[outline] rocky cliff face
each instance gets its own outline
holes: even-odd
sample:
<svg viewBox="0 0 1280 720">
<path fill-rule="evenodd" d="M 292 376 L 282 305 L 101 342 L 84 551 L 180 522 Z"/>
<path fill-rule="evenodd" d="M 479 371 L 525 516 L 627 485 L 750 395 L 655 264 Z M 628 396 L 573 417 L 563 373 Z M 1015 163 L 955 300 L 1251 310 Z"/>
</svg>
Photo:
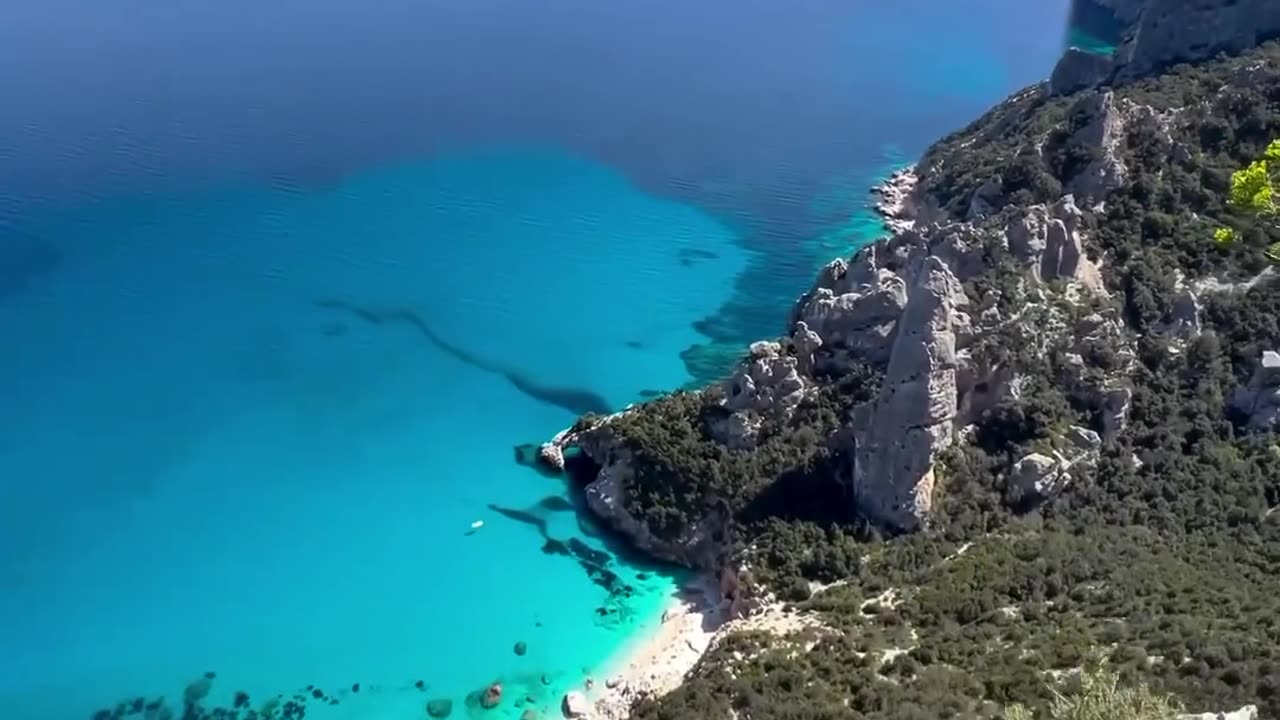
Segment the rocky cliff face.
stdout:
<svg viewBox="0 0 1280 720">
<path fill-rule="evenodd" d="M 1050 385 L 1080 416 L 1047 432 L 1043 447 L 1027 447 L 996 471 L 1003 477 L 1006 501 L 1024 506 L 1051 499 L 1075 480 L 1090 473 L 1102 445 L 1124 434 L 1135 398 L 1133 378 L 1143 337 L 1158 338 L 1172 354 L 1182 352 L 1200 334 L 1205 296 L 1242 286 L 1175 273 L 1170 287 L 1157 300 L 1168 307 L 1152 320 L 1135 324 L 1133 314 L 1152 302 L 1134 295 L 1129 279 L 1106 279 L 1111 259 L 1092 236 L 1120 189 L 1153 162 L 1191 167 L 1212 103 L 1238 106 L 1231 87 L 1247 88 L 1274 73 L 1254 60 L 1222 73 L 1232 81 L 1195 107 L 1146 105 L 1142 95 L 1089 89 L 1069 98 L 1051 98 L 1039 87 L 1020 92 L 961 133 L 934 146 L 915 167 L 891 177 L 878 205 L 893 235 L 845 259 L 833 260 L 796 303 L 778 340 L 756 342 L 728 379 L 703 397 L 711 411 L 680 420 L 699 438 L 691 448 L 734 464 L 746 479 L 742 483 L 771 483 L 770 471 L 752 457 L 829 394 L 834 382 L 852 374 L 871 379 L 867 397 L 839 404 L 833 425 L 822 428 L 819 445 L 843 460 L 838 469 L 857 513 L 893 530 L 914 530 L 928 524 L 939 492 L 945 492 L 946 468 L 940 464 L 951 447 L 975 442 L 976 426 L 1001 406 L 1025 404 L 1028 393 Z M 681 511 L 693 514 L 677 536 L 659 537 L 624 499 L 637 481 L 635 447 L 658 442 L 651 436 L 623 437 L 618 424 L 602 423 L 564 443 L 579 445 L 601 468 L 586 497 L 596 512 L 658 557 L 709 569 L 724 561 L 733 515 L 752 501 L 747 493 L 730 503 L 725 501 L 727 480 L 718 487 L 702 478 L 674 479 L 700 488 Z M 1271 427 L 1280 413 L 1275 353 L 1264 355 L 1253 381 L 1236 392 L 1233 407 L 1256 427 Z M 1156 21 L 1163 4 L 1115 5 L 1118 13 L 1147 25 Z M 1267 13 L 1270 9 L 1243 1 L 1232 13 Z M 1205 4 L 1170 11 L 1168 23 Z M 1194 233 L 1211 234 L 1211 227 L 1196 226 Z M 712 460 L 705 472 L 723 472 Z M 637 407 L 636 418 L 655 414 Z"/>
<path fill-rule="evenodd" d="M 1280 36 L 1280 5 L 1271 0 L 1094 0 L 1100 5 L 1107 7 L 1126 28 L 1125 39 L 1111 58 L 1072 49 L 1066 52 L 1053 73 L 1050 86 L 1055 93 L 1067 93 L 1115 79 L 1126 80 L 1144 76 L 1171 64 L 1208 58 L 1221 52 L 1236 53 L 1252 48 L 1265 40 Z"/>
</svg>

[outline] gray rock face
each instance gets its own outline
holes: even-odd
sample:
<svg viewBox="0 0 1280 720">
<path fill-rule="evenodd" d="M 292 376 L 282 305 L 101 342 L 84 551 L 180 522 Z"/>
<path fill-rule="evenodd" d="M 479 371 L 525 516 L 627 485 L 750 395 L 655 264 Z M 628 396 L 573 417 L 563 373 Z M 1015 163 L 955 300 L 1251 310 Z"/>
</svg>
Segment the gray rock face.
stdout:
<svg viewBox="0 0 1280 720">
<path fill-rule="evenodd" d="M 1006 243 L 1013 255 L 1029 267 L 1034 277 L 1045 282 L 1061 279 L 1074 280 L 1098 294 L 1106 293 L 1097 267 L 1085 254 L 1081 220 L 1082 214 L 1071 195 L 1067 195 L 1051 206 L 1040 204 L 1030 206 L 1024 215 L 1010 221 L 1005 230 Z"/>
<path fill-rule="evenodd" d="M 957 406 L 954 319 L 965 300 L 960 284 L 943 261 L 933 255 L 922 258 L 899 325 L 880 395 L 873 406 L 861 408 L 854 422 L 854 455 L 853 488 L 860 510 L 878 520 L 904 530 L 915 529 L 925 520 L 932 507 L 933 465 L 937 453 L 952 443 Z"/>
<path fill-rule="evenodd" d="M 1098 85 L 1109 79 L 1115 71 L 1115 64 L 1112 57 L 1084 51 L 1077 48 L 1068 48 L 1053 69 L 1049 82 L 1049 93 L 1056 95 L 1064 95 Z"/>
<path fill-rule="evenodd" d="M 1264 40 L 1280 35 L 1280 5 L 1271 0 L 1129 0 L 1115 3 L 1122 17 L 1134 17 L 1128 39 L 1117 51 L 1116 58 L 1120 77 L 1129 78 L 1143 76 L 1172 63 L 1210 58 L 1221 52 L 1239 52 L 1255 46 Z"/>
<path fill-rule="evenodd" d="M 951 271 L 960 282 L 965 282 L 985 272 L 990 268 L 985 239 L 973 226 L 967 223 L 951 223 L 929 228 L 929 251 L 943 260 Z"/>
<path fill-rule="evenodd" d="M 725 406 L 734 411 L 747 410 L 762 412 L 788 412 L 793 409 L 803 400 L 806 383 L 799 373 L 799 362 L 796 357 L 788 354 L 779 342 L 760 341 L 751 345 L 748 358 L 739 365 L 726 383 L 726 395 Z"/>
<path fill-rule="evenodd" d="M 1003 177 L 996 175 L 987 180 L 977 188 L 971 198 L 966 215 L 966 220 L 973 220 L 983 218 L 1000 209 L 997 204 L 1002 195 Z"/>
<path fill-rule="evenodd" d="M 1248 417 L 1250 427 L 1267 428 L 1280 426 L 1280 353 L 1273 351 L 1265 351 L 1262 356 L 1259 365 L 1249 384 L 1236 390 L 1232 402 L 1234 408 Z"/>
<path fill-rule="evenodd" d="M 865 269 L 861 272 L 851 272 L 847 264 L 842 260 L 831 264 L 824 271 L 814 289 L 807 294 L 795 313 L 796 319 L 819 336 L 823 344 L 832 352 L 841 351 L 854 358 L 874 362 L 884 362 L 888 357 L 897 320 L 907 302 L 907 287 L 903 278 L 885 269 Z M 870 275 L 864 279 L 858 275 Z"/>
<path fill-rule="evenodd" d="M 1116 387 L 1105 390 L 1102 395 L 1101 405 L 1101 421 L 1105 436 L 1109 438 L 1114 438 L 1127 427 L 1129 410 L 1131 409 L 1133 393 L 1129 387 Z"/>
<path fill-rule="evenodd" d="M 1113 11 L 1118 21 L 1125 26 L 1125 40 L 1111 57 L 1095 55 L 1073 48 L 1066 51 L 1053 71 L 1049 88 L 1053 94 L 1066 94 L 1104 83 L 1114 78 L 1125 80 L 1144 76 L 1170 64 L 1210 58 L 1221 52 L 1233 53 L 1243 51 L 1280 34 L 1280 6 L 1272 0 L 1095 0 Z"/>
<path fill-rule="evenodd" d="M 752 344 L 747 358 L 736 367 L 732 375 L 724 384 L 724 406 L 731 414 L 712 423 L 710 429 L 716 440 L 734 449 L 748 449 L 754 447 L 764 416 L 787 418 L 798 407 L 811 387 L 816 352 L 823 344 L 823 339 L 802 320 L 795 325 L 791 339 L 785 348 L 780 342 L 763 341 Z"/>
<path fill-rule="evenodd" d="M 1006 228 L 1007 245 L 1012 253 L 1022 262 L 1039 270 L 1040 261 L 1047 245 L 1047 231 L 1048 217 L 1046 208 L 1042 205 L 1032 205 L 1022 216 L 1012 220 Z"/>
<path fill-rule="evenodd" d="M 1068 183 L 1069 191 L 1082 202 L 1092 207 L 1103 201 L 1108 194 L 1122 186 L 1128 176 L 1128 170 L 1118 154 L 1125 137 L 1125 115 L 1111 92 L 1089 94 L 1071 108 L 1073 113 L 1082 113 L 1090 119 L 1070 140 L 1094 151 L 1096 157 L 1079 174 Z"/>
<path fill-rule="evenodd" d="M 1091 429 L 1079 426 L 1071 426 L 1066 433 L 1066 438 L 1076 449 L 1084 451 L 1098 450 L 1102 444 L 1102 440 L 1099 434 Z"/>
<path fill-rule="evenodd" d="M 1064 471 L 1060 460 L 1037 453 L 1032 453 L 1022 458 L 1013 466 L 1008 479 L 1009 496 L 1021 502 L 1031 501 L 1036 502 L 1052 497 L 1064 488 L 1071 478 Z"/>
</svg>

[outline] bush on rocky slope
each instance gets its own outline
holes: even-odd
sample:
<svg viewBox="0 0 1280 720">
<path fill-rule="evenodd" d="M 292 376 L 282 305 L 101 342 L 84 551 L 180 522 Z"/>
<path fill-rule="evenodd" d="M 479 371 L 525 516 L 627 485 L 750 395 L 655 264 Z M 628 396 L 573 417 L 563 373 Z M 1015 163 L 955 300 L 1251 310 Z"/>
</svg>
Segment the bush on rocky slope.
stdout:
<svg viewBox="0 0 1280 720">
<path fill-rule="evenodd" d="M 1079 192 L 1088 255 L 1099 263 L 1108 294 L 1084 296 L 1058 281 L 1039 283 L 988 247 L 983 271 L 963 283 L 970 316 L 1027 314 L 1021 323 L 994 324 L 967 344 L 968 362 L 1009 369 L 1020 389 L 971 414 L 967 427 L 936 463 L 932 525 L 923 532 L 891 537 L 855 517 L 844 483 L 852 459 L 841 435 L 855 409 L 880 393 L 884 363 L 853 364 L 849 375 L 815 373 L 815 390 L 791 416 L 763 422 L 753 449 L 728 449 L 712 429 L 723 408 L 716 393 L 679 395 L 652 402 L 615 425 L 634 457 L 637 480 L 628 487 L 627 509 L 660 535 L 676 536 L 717 502 L 731 510 L 734 554 L 747 558 L 774 590 L 822 617 L 828 630 L 790 641 L 746 635 L 732 637 L 711 651 L 681 690 L 636 708 L 641 718 L 748 717 L 753 718 L 998 717 L 1014 702 L 1043 713 L 1051 708 L 1048 672 L 1075 668 L 1095 649 L 1104 648 L 1122 679 L 1174 694 L 1194 710 L 1260 705 L 1263 716 L 1280 718 L 1280 453 L 1274 429 L 1248 416 L 1235 399 L 1257 374 L 1261 353 L 1280 349 L 1280 283 L 1271 281 L 1265 251 L 1276 230 L 1225 205 L 1230 176 L 1280 135 L 1280 46 L 1268 45 L 1240 57 L 1181 67 L 1131 85 L 1054 99 L 1026 90 L 929 150 L 919 164 L 919 196 L 935 218 L 993 227 L 1033 203 L 1054 203 L 1063 192 Z M 1012 479 L 1020 458 L 1069 454 L 1068 436 L 1103 435 L 1088 462 L 1076 463 L 1064 488 L 1031 503 Z M 1075 386 L 1097 387 L 1118 376 L 1126 383 L 1126 411 L 1117 426 Z M 1211 240 L 1219 226 L 1233 227 L 1241 241 L 1224 246 Z M 808 579 L 837 584 L 805 600 Z"/>
</svg>

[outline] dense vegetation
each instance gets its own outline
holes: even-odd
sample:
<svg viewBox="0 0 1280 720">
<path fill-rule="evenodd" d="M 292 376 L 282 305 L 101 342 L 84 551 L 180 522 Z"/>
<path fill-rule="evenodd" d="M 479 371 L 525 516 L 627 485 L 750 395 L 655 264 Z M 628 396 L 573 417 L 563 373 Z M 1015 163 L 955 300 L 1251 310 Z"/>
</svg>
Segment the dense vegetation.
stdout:
<svg viewBox="0 0 1280 720">
<path fill-rule="evenodd" d="M 1261 157 L 1280 129 L 1280 47 L 1268 44 L 1245 57 L 1183 67 L 1114 91 L 1118 101 L 1147 105 L 1169 122 L 1131 124 L 1118 151 L 1129 173 L 1101 211 L 1088 211 L 1090 255 L 1100 259 L 1111 298 L 1058 308 L 1072 320 L 1100 311 L 1121 319 L 1132 356 L 1126 378 L 1134 393 L 1126 430 L 1105 442 L 1092 469 L 1076 473 L 1068 490 L 1034 509 L 1010 497 L 1003 480 L 1012 462 L 1029 451 L 1058 444 L 1064 427 L 1099 424 L 1093 412 L 1057 380 L 1066 347 L 1038 348 L 1024 336 L 994 337 L 975 351 L 996 353 L 1030 379 L 1023 392 L 986 412 L 943 460 L 936 523 L 925 532 L 891 538 L 844 512 L 853 505 L 839 478 L 847 462 L 831 439 L 852 407 L 878 392 L 876 367 L 833 379 L 790 422 L 767 425 L 758 451 L 731 451 L 710 440 L 706 425 L 720 412 L 714 394 L 680 394 L 654 402 L 618 427 L 637 457 L 640 475 L 628 505 L 660 535 L 676 536 L 716 503 L 731 510 L 734 544 L 776 593 L 821 618 L 824 626 L 785 640 L 751 633 L 732 636 L 706 656 L 684 688 L 635 710 L 640 718 L 847 718 L 959 718 L 1013 715 L 1060 716 L 1056 679 L 1102 651 L 1125 685 L 1172 693 L 1191 710 L 1227 710 L 1258 703 L 1264 717 L 1280 718 L 1280 448 L 1274 433 L 1247 429 L 1229 408 L 1232 391 L 1252 375 L 1262 350 L 1280 349 L 1280 283 L 1265 281 L 1231 291 L 1223 287 L 1268 273 L 1275 229 L 1228 204 L 1232 173 Z M 1080 97 L 1048 98 L 1026 91 L 933 148 L 924 158 L 922 186 L 952 215 L 963 218 L 975 193 L 986 193 L 997 207 L 1055 201 L 1093 152 L 1075 142 Z M 1180 339 L 1165 331 L 1188 284 L 1212 276 L 1219 289 L 1201 292 L 1200 330 Z M 1000 302 L 1022 303 L 1016 271 L 998 266 L 967 288 L 978 304 L 995 288 Z M 1085 353 L 1090 372 L 1115 372 L 1120 348 L 1101 341 Z M 1214 242 L 1219 227 L 1231 227 L 1236 242 Z M 828 584 L 810 597 L 809 580 Z"/>
</svg>

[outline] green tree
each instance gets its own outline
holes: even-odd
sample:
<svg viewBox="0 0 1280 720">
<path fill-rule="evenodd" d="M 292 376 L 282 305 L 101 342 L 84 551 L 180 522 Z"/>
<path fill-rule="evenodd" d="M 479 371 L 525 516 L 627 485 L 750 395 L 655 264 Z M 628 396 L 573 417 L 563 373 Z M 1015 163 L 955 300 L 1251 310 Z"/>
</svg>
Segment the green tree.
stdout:
<svg viewBox="0 0 1280 720">
<path fill-rule="evenodd" d="M 1280 140 L 1274 140 L 1268 145 L 1261 158 L 1232 174 L 1228 205 L 1233 208 L 1272 221 L 1277 218 L 1276 186 L 1280 179 Z M 1229 228 L 1218 228 L 1214 235 L 1215 242 L 1226 244 L 1236 240 L 1236 233 Z M 1280 262 L 1280 242 L 1267 248 L 1267 256 L 1274 261 Z"/>
</svg>

